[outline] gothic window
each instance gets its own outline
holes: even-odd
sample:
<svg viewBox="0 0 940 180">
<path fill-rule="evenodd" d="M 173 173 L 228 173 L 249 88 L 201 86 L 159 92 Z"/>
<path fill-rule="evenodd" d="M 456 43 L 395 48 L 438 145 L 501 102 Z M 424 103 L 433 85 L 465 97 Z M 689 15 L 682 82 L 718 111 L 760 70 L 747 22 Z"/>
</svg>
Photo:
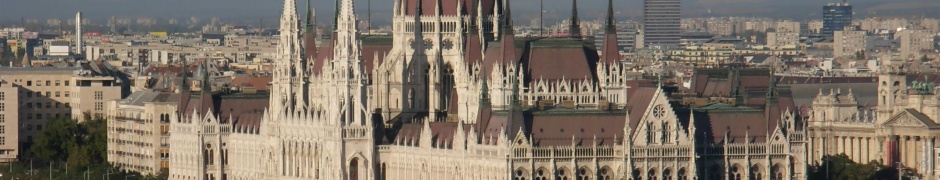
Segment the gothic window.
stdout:
<svg viewBox="0 0 940 180">
<path fill-rule="evenodd" d="M 663 170 L 662 174 L 663 180 L 670 180 L 674 179 L 672 177 L 673 173 L 672 175 L 672 170 L 668 168 L 664 170 Z"/>
<path fill-rule="evenodd" d="M 527 173 L 524 169 L 520 168 L 516 170 L 513 175 L 514 176 L 513 180 L 527 180 L 526 176 L 527 174 Z"/>
<path fill-rule="evenodd" d="M 205 145 L 204 154 L 204 158 L 203 156 L 204 164 L 207 165 L 213 165 L 213 157 L 214 155 L 213 150 L 211 144 L 207 144 Z"/>
<path fill-rule="evenodd" d="M 359 173 L 357 172 L 359 171 L 358 168 L 358 158 L 353 158 L 350 163 L 349 166 L 349 176 L 348 176 L 350 180 L 358 180 Z"/>
<path fill-rule="evenodd" d="M 762 173 L 763 171 L 761 167 L 757 164 L 754 164 L 750 169 L 750 171 L 749 180 L 762 180 L 763 175 Z"/>
<path fill-rule="evenodd" d="M 548 180 L 548 177 L 550 177 L 550 175 L 544 168 L 540 168 L 536 171 L 535 175 L 534 180 Z"/>
<path fill-rule="evenodd" d="M 741 169 L 738 165 L 735 165 L 731 168 L 730 172 L 732 180 L 742 180 L 742 177 L 743 173 Z"/>
<path fill-rule="evenodd" d="M 772 166 L 771 171 L 771 180 L 782 180 L 783 178 L 783 170 L 780 164 L 776 164 Z"/>
<path fill-rule="evenodd" d="M 655 118 L 659 119 L 663 118 L 666 112 L 665 113 L 665 108 L 661 105 L 656 105 L 653 109 L 652 113 Z"/>
<path fill-rule="evenodd" d="M 557 178 L 555 179 L 560 180 L 570 180 L 571 172 L 570 172 L 565 168 L 561 168 L 563 169 L 558 169 L 558 171 L 556 172 Z"/>
<path fill-rule="evenodd" d="M 447 50 L 451 50 L 454 46 L 454 42 L 453 41 L 449 39 L 445 39 L 442 43 L 442 47 Z"/>
<path fill-rule="evenodd" d="M 678 172 L 677 173 L 677 179 L 680 180 L 687 180 L 688 178 L 688 176 L 685 168 L 680 168 Z"/>
<path fill-rule="evenodd" d="M 664 129 L 663 131 L 664 135 L 664 139 L 667 141 L 665 142 L 671 142 L 671 136 L 670 131 L 671 133 L 671 129 L 668 122 L 667 122 L 663 124 Z"/>
<path fill-rule="evenodd" d="M 648 176 L 647 179 L 650 180 L 656 180 L 657 178 L 656 174 L 656 170 L 653 168 L 652 168 L 648 171 L 647 176 Z"/>
<path fill-rule="evenodd" d="M 578 175 L 577 180 L 590 180 L 591 176 L 591 174 L 587 168 L 588 167 L 582 167 L 578 170 L 577 175 Z"/>
<path fill-rule="evenodd" d="M 634 169 L 631 173 L 632 179 L 635 180 L 639 180 L 643 177 L 642 176 L 640 169 Z"/>
<path fill-rule="evenodd" d="M 442 97 L 438 98 L 442 101 L 440 103 L 441 110 L 448 110 L 451 103 L 450 102 L 454 100 L 451 96 L 454 90 L 455 81 L 453 76 L 454 71 L 452 67 L 446 64 L 443 69 L 443 79 L 441 79 L 441 84 L 442 86 L 440 96 Z"/>
<path fill-rule="evenodd" d="M 608 166 L 607 168 L 606 166 L 602 168 L 601 168 L 598 175 L 599 175 L 598 180 L 611 180 L 613 176 L 611 175 L 612 173 Z"/>
</svg>

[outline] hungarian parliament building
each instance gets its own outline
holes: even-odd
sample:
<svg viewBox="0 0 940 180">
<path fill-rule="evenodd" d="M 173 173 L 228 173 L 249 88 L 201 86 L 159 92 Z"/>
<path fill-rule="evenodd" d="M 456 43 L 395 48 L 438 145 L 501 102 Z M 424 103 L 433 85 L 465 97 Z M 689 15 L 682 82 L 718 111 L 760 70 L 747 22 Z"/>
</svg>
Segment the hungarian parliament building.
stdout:
<svg viewBox="0 0 940 180">
<path fill-rule="evenodd" d="M 170 126 L 169 179 L 201 180 L 312 179 L 341 180 L 401 179 L 511 179 L 515 180 L 636 179 L 807 179 L 810 165 L 819 164 L 823 156 L 844 153 L 857 162 L 877 161 L 888 166 L 900 162 L 925 176 L 934 177 L 934 134 L 940 134 L 940 97 L 931 89 L 906 88 L 909 80 L 900 67 L 878 76 L 877 105 L 872 108 L 859 103 L 851 89 L 813 91 L 812 108 L 795 106 L 795 93 L 768 69 L 733 67 L 694 70 L 690 88 L 671 87 L 653 75 L 636 75 L 639 70 L 623 60 L 617 46 L 613 2 L 609 0 L 601 47 L 581 37 L 577 14 L 573 14 L 568 37 L 515 37 L 509 0 L 394 0 L 392 34 L 384 37 L 360 34 L 353 0 L 337 0 L 332 30 L 325 31 L 329 39 L 317 44 L 315 15 L 308 4 L 306 23 L 298 14 L 296 0 L 285 0 L 280 21 L 280 33 L 269 97 L 213 97 L 205 71 L 193 74 L 194 89 L 201 85 L 202 93 L 190 93 L 190 83 L 183 83 L 179 106 Z"/>
</svg>

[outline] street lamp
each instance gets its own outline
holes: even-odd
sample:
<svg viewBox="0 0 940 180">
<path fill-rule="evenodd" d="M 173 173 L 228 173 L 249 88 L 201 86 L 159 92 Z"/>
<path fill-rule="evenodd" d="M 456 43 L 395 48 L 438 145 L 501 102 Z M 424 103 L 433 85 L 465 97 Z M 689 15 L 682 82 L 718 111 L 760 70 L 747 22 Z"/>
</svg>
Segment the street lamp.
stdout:
<svg viewBox="0 0 940 180">
<path fill-rule="evenodd" d="M 109 180 L 110 178 L 110 174 L 112 174 L 112 171 L 110 170 L 108 170 L 107 173 L 103 174 L 103 176 L 102 180 L 108 179 Z"/>
</svg>

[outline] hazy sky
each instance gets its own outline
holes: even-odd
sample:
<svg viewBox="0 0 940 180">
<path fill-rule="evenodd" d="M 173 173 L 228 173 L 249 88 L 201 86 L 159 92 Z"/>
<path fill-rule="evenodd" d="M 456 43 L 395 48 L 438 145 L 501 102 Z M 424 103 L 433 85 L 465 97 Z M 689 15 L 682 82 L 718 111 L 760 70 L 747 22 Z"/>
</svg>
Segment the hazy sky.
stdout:
<svg viewBox="0 0 940 180">
<path fill-rule="evenodd" d="M 273 20 L 279 16 L 283 1 L 279 0 L 0 0 L 0 21 L 18 21 L 21 17 L 41 19 L 52 18 L 72 18 L 76 11 L 82 11 L 87 18 L 102 19 L 112 16 L 127 17 L 144 17 L 185 18 L 193 16 L 204 18 L 209 17 L 216 17 L 236 19 L 252 19 L 263 18 Z M 799 19 L 820 18 L 821 7 L 826 3 L 841 1 L 825 0 L 683 0 L 683 16 L 746 16 L 775 17 Z M 940 17 L 940 0 L 852 0 L 857 16 L 862 17 L 876 15 L 919 16 Z M 596 18 L 602 16 L 607 0 L 579 0 L 580 14 L 585 19 Z M 539 0 L 512 0 L 515 18 L 529 18 L 537 16 Z M 640 15 L 642 0 L 614 0 L 617 13 L 624 18 L 635 18 Z M 372 0 L 373 19 L 388 19 L 387 15 L 391 12 L 391 0 Z M 570 0 L 544 0 L 546 10 L 554 10 L 560 16 L 567 16 L 569 12 Z M 313 0 L 314 5 L 319 11 L 321 21 L 325 21 L 332 11 L 333 0 Z M 358 13 L 362 14 L 361 19 L 365 19 L 367 0 L 356 0 Z M 298 0 L 299 5 L 305 4 L 306 0 Z"/>
</svg>

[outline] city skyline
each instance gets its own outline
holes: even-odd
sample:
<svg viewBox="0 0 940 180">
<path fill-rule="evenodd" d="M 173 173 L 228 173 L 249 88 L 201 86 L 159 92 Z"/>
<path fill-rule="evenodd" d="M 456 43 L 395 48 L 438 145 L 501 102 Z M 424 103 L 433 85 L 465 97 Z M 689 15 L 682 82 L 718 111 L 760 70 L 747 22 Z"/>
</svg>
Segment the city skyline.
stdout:
<svg viewBox="0 0 940 180">
<path fill-rule="evenodd" d="M 112 16 L 125 17 L 176 18 L 209 18 L 216 17 L 224 19 L 270 19 L 273 23 L 278 17 L 272 14 L 279 11 L 279 6 L 265 1 L 235 0 L 224 1 L 216 0 L 194 1 L 182 1 L 178 0 L 158 1 L 89 0 L 80 2 L 22 1 L 14 1 L 0 2 L 0 23 L 18 23 L 21 18 L 32 19 L 66 19 L 72 16 L 78 11 L 84 12 L 86 17 L 92 21 L 101 22 Z M 684 18 L 695 17 L 746 16 L 804 20 L 821 18 L 820 7 L 828 3 L 836 3 L 842 1 L 823 1 L 801 0 L 782 2 L 763 0 L 694 0 L 682 2 L 682 14 Z M 857 18 L 876 16 L 925 17 L 940 17 L 940 2 L 925 0 L 880 1 L 876 0 L 856 0 L 849 2 L 856 8 L 855 13 Z M 614 1 L 618 19 L 627 20 L 642 20 L 642 0 L 621 1 Z M 606 3 L 599 1 L 580 1 L 579 6 L 583 20 L 602 19 L 605 15 Z M 529 19 L 538 18 L 538 0 L 516 0 L 511 2 L 517 9 L 518 15 L 514 19 Z M 392 10 L 390 1 L 372 1 L 373 20 L 386 21 Z M 560 0 L 545 0 L 544 11 L 554 11 L 563 19 L 568 14 L 570 1 Z M 367 18 L 369 0 L 356 0 L 357 15 Z M 333 1 L 313 1 L 314 7 L 324 12 L 332 12 Z M 44 13 L 34 13 L 38 9 L 45 9 Z M 320 16 L 318 20 L 328 20 L 327 16 Z M 123 7 L 121 8 L 101 8 L 103 7 Z M 187 5 L 177 5 L 185 2 Z"/>
</svg>

